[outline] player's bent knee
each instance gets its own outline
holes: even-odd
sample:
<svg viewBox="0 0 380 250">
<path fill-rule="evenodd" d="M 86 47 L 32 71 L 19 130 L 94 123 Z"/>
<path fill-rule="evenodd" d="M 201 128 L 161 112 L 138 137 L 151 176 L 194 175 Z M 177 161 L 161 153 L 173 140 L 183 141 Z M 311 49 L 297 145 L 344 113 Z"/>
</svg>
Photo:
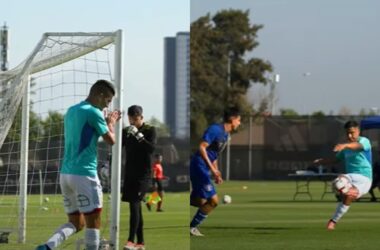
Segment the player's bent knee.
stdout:
<svg viewBox="0 0 380 250">
<path fill-rule="evenodd" d="M 216 208 L 218 205 L 218 199 L 212 199 L 210 200 L 209 200 L 208 204 L 209 202 L 209 204 L 212 208 Z"/>
</svg>

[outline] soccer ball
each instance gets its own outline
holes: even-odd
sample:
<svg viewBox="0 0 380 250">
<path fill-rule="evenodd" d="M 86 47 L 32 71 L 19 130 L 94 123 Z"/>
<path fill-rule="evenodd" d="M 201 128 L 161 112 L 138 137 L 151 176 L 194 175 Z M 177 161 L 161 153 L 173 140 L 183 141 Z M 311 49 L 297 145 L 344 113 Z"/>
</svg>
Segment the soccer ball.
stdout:
<svg viewBox="0 0 380 250">
<path fill-rule="evenodd" d="M 48 203 L 49 201 L 49 197 L 45 197 L 44 200 L 45 203 Z"/>
<path fill-rule="evenodd" d="M 346 176 L 342 175 L 343 176 L 338 176 L 334 181 L 333 179 L 332 186 L 335 192 L 345 194 L 351 189 L 352 185 L 348 178 Z"/>
<path fill-rule="evenodd" d="M 225 204 L 229 204 L 233 201 L 232 200 L 231 196 L 227 195 L 224 195 L 223 198 L 223 203 Z"/>
<path fill-rule="evenodd" d="M 100 176 L 102 180 L 107 180 L 109 179 L 109 175 L 110 171 L 109 170 L 109 166 L 107 165 L 103 165 L 100 169 Z"/>
</svg>

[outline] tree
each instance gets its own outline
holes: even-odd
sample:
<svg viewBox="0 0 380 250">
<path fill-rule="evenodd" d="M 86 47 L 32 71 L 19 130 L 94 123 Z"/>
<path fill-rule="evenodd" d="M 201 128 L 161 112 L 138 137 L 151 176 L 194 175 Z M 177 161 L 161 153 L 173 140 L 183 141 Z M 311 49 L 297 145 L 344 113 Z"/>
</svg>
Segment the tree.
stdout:
<svg viewBox="0 0 380 250">
<path fill-rule="evenodd" d="M 8 132 L 8 134 L 5 140 L 9 142 L 12 141 L 20 141 L 21 139 L 22 114 L 22 105 L 20 105 L 17 111 L 15 116 L 11 127 Z M 34 139 L 36 142 L 41 135 L 42 131 L 40 124 L 41 121 L 37 114 L 31 110 L 29 113 L 29 140 L 33 141 Z"/>
<path fill-rule="evenodd" d="M 8 132 L 7 136 L 5 140 L 9 142 L 12 141 L 20 141 L 21 139 L 22 115 L 22 102 L 20 102 L 19 106 L 15 115 L 11 126 Z M 30 102 L 29 121 L 29 140 L 35 140 L 35 141 L 39 140 L 38 138 L 42 132 L 40 123 L 41 121 L 40 117 L 33 111 L 33 101 Z M 30 84 L 31 90 L 36 85 L 35 78 L 32 77 L 31 80 Z M 34 96 L 35 92 L 33 90 L 29 93 Z"/>
<path fill-rule="evenodd" d="M 352 115 L 352 113 L 351 109 L 345 106 L 344 106 L 341 108 L 340 109 L 338 113 L 339 116 L 348 116 Z"/>
<path fill-rule="evenodd" d="M 285 116 L 292 117 L 299 116 L 299 115 L 294 109 L 288 108 L 286 109 L 280 109 L 280 114 L 281 116 Z"/>
<path fill-rule="evenodd" d="M 316 111 L 311 114 L 311 116 L 317 118 L 321 118 L 326 116 L 324 112 L 320 110 L 318 111 Z"/>
<path fill-rule="evenodd" d="M 198 19 L 191 24 L 191 50 L 190 54 L 191 60 L 191 99 L 190 103 L 191 113 L 191 130 L 192 138 L 198 138 L 203 131 L 206 125 L 212 122 L 220 121 L 224 109 L 228 106 L 237 106 L 249 114 L 252 112 L 252 105 L 247 101 L 246 94 L 248 89 L 253 82 L 266 84 L 267 80 L 265 74 L 272 71 L 272 67 L 270 63 L 257 58 L 246 58 L 248 53 L 258 46 L 257 37 L 257 31 L 263 27 L 262 25 L 251 25 L 249 18 L 249 11 L 233 10 L 223 10 L 215 14 L 211 19 L 209 14 Z"/>
<path fill-rule="evenodd" d="M 151 125 L 155 127 L 157 135 L 158 138 L 167 137 L 171 136 L 170 135 L 169 128 L 163 123 L 156 118 L 155 117 L 151 117 L 149 121 L 147 122 Z"/>
<path fill-rule="evenodd" d="M 59 139 L 63 134 L 64 130 L 63 125 L 64 127 L 64 115 L 58 112 L 54 111 L 49 111 L 47 117 L 41 122 L 43 129 L 45 137 L 50 136 L 59 137 L 56 139 Z"/>
</svg>

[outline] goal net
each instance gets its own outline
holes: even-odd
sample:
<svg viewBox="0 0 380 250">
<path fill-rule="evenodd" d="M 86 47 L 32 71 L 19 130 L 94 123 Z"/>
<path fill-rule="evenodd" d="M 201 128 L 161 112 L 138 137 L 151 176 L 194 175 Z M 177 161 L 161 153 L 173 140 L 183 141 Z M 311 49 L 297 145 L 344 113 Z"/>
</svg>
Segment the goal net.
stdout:
<svg viewBox="0 0 380 250">
<path fill-rule="evenodd" d="M 62 160 L 64 147 L 63 128 L 63 118 L 68 107 L 78 103 L 86 98 L 93 83 L 100 79 L 109 80 L 115 84 L 117 91 L 112 108 L 120 109 L 122 103 L 121 70 L 121 31 L 102 33 L 46 33 L 28 58 L 14 69 L 0 73 L 0 241 L 16 242 L 30 244 L 30 249 L 38 243 L 44 242 L 60 224 L 64 223 L 67 219 L 63 209 L 63 203 L 59 185 L 59 170 Z M 121 145 L 119 141 L 116 146 L 110 147 L 100 140 L 98 150 L 98 161 L 99 167 L 109 164 L 109 155 L 113 155 L 113 174 L 120 175 L 118 169 Z M 104 197 L 104 212 L 106 219 L 102 224 L 114 229 L 118 221 L 113 213 L 118 212 L 118 202 L 114 202 L 115 206 L 109 203 L 112 197 L 112 201 L 118 201 L 118 194 L 106 195 Z M 105 192 L 113 189 L 120 190 L 118 180 L 113 187 L 109 186 L 110 180 L 103 179 Z M 112 231 L 110 237 L 117 244 L 117 231 Z M 63 248 L 74 249 L 73 242 L 68 242 Z M 116 128 L 117 137 L 121 135 L 119 124 Z M 109 230 L 104 228 L 103 235 L 109 237 Z M 119 176 L 113 177 L 116 181 Z"/>
</svg>

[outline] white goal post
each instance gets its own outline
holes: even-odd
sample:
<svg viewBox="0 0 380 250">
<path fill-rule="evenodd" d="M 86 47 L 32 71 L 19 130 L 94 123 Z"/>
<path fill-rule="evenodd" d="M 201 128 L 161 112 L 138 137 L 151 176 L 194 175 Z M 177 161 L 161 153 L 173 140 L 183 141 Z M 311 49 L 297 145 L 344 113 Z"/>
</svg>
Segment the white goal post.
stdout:
<svg viewBox="0 0 380 250">
<path fill-rule="evenodd" d="M 74 105 L 73 101 L 83 97 L 88 90 L 88 85 L 94 83 L 96 78 L 100 79 L 108 76 L 115 86 L 116 90 L 116 95 L 113 101 L 113 109 L 122 110 L 123 104 L 123 34 L 121 29 L 114 32 L 99 32 L 93 33 L 77 32 L 45 33 L 29 57 L 17 67 L 8 71 L 0 72 L 0 149 L 20 144 L 19 157 L 19 162 L 15 163 L 19 182 L 14 188 L 18 196 L 18 243 L 26 243 L 26 230 L 28 189 L 32 190 L 31 184 L 28 180 L 28 169 L 42 161 L 40 158 L 29 155 L 31 151 L 29 143 L 33 134 L 32 127 L 30 123 L 32 107 L 38 106 L 41 111 L 37 115 L 45 126 L 51 107 L 63 114 L 68 104 Z M 109 223 L 110 241 L 115 249 L 118 249 L 119 241 L 119 228 L 120 208 L 121 140 L 122 122 L 115 125 L 116 144 L 112 146 L 112 166 L 110 222 Z M 46 141 L 48 146 L 53 136 L 62 138 L 62 134 L 53 135 L 48 128 L 44 128 L 44 136 L 39 132 L 35 132 L 36 144 Z M 33 85 L 39 85 L 33 81 L 35 74 L 42 74 L 35 78 L 45 78 L 52 82 L 51 86 L 40 86 L 38 94 L 33 93 Z M 16 114 L 22 102 L 21 128 L 12 130 L 12 122 L 17 119 Z M 95 54 L 89 58 L 85 58 L 86 55 L 93 53 L 98 50 L 107 50 L 107 55 L 113 59 L 106 63 L 109 58 L 104 59 Z M 5 158 L 10 158 L 7 173 L 11 171 L 14 160 L 10 154 L 0 153 L 1 166 Z M 9 176 L 0 177 L 5 187 L 0 186 L 0 190 L 6 195 L 8 189 L 14 189 L 8 187 Z M 65 66 L 74 67 L 79 64 L 86 68 L 84 74 L 82 70 L 75 71 Z M 54 107 L 49 103 L 58 97 L 63 99 L 55 100 L 60 106 Z M 57 78 L 61 78 L 59 90 L 55 89 Z M 77 96 L 71 96 L 66 91 L 68 87 L 72 91 Z M 15 131 L 12 141 L 9 137 L 11 131 Z M 43 101 L 33 95 L 45 96 Z M 61 155 L 62 148 L 58 148 L 56 153 Z M 55 163 L 60 161 L 60 156 L 54 159 Z M 40 73 L 47 70 L 53 70 L 48 73 Z M 71 76 L 67 78 L 66 73 L 70 72 Z M 61 73 L 57 75 L 57 68 Z M 79 87 L 72 87 L 75 83 Z M 73 60 L 80 59 L 79 63 Z M 0 206 L 5 202 L 0 201 Z M 112 46 L 111 50 L 106 46 Z"/>
</svg>

